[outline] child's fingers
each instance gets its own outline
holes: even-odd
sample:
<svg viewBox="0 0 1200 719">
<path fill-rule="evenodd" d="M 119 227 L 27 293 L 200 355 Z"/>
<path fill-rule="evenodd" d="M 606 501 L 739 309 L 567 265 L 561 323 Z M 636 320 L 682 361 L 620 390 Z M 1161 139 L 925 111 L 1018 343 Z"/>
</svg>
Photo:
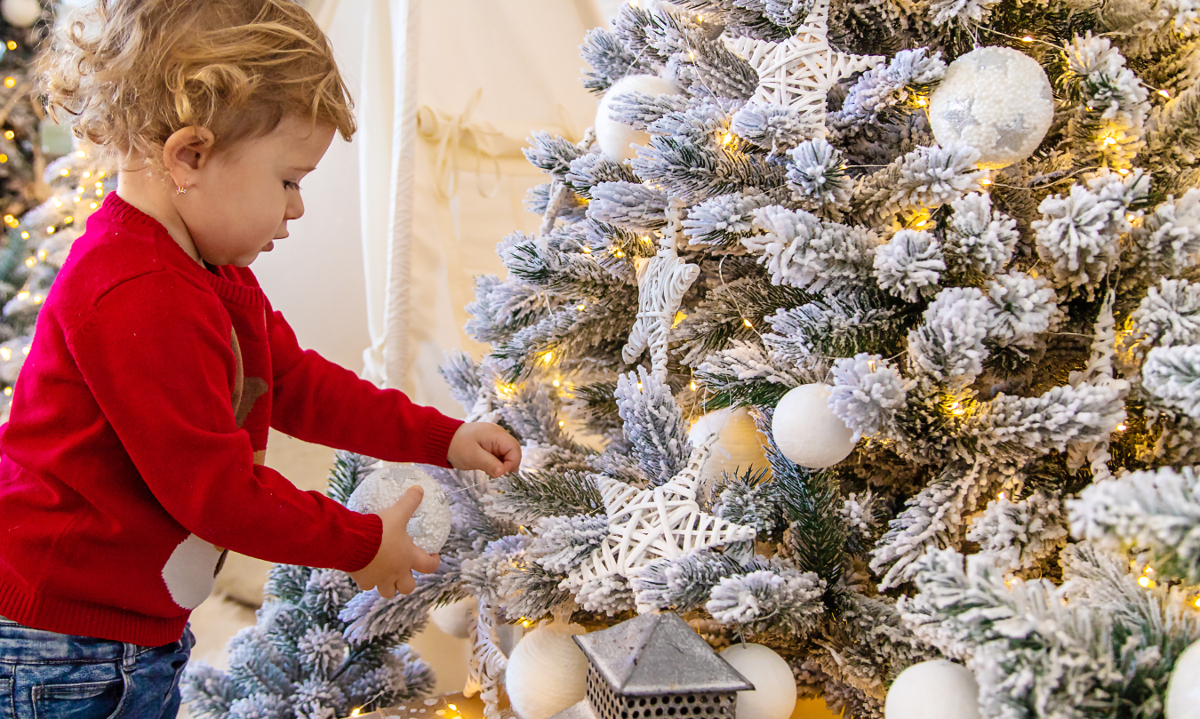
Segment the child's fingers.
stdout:
<svg viewBox="0 0 1200 719">
<path fill-rule="evenodd" d="M 396 592 L 396 588 L 385 583 L 380 583 L 376 588 L 382 598 L 389 599 L 395 596 Z"/>
<path fill-rule="evenodd" d="M 472 459 L 471 463 L 474 468 L 480 469 L 488 473 L 493 478 L 501 476 L 504 472 L 504 465 L 493 453 L 478 443 L 472 451 Z"/>
<path fill-rule="evenodd" d="M 510 437 L 506 447 L 502 448 L 503 466 L 504 473 L 510 473 L 514 472 L 519 468 L 522 456 L 520 445 L 515 439 Z"/>
<path fill-rule="evenodd" d="M 405 492 L 397 502 L 387 512 L 396 512 L 398 515 L 397 520 L 405 526 L 420 504 L 423 498 L 424 489 L 417 484 Z"/>
<path fill-rule="evenodd" d="M 425 574 L 431 573 L 437 570 L 440 565 L 440 556 L 437 554 L 430 554 L 418 549 L 413 562 L 413 569 L 418 572 Z"/>
<path fill-rule="evenodd" d="M 395 590 L 402 594 L 408 595 L 416 588 L 415 580 L 411 573 L 411 572 L 406 571 L 402 572 L 401 576 L 395 585 Z"/>
</svg>

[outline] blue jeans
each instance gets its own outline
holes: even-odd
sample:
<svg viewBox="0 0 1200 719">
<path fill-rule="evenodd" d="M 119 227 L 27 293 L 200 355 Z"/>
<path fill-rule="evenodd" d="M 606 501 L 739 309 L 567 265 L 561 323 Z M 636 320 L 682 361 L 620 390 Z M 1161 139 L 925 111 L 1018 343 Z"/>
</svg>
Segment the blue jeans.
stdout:
<svg viewBox="0 0 1200 719">
<path fill-rule="evenodd" d="M 0 719 L 174 719 L 180 707 L 179 681 L 195 641 L 190 628 L 186 628 L 180 640 L 158 647 L 144 647 L 124 642 L 61 634 L 29 628 L 0 617 Z"/>
</svg>

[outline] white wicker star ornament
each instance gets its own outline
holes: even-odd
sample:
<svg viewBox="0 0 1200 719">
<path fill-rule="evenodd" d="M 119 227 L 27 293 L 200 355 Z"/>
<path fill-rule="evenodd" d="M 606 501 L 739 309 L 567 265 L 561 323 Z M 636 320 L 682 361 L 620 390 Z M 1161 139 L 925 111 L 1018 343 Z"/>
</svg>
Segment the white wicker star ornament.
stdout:
<svg viewBox="0 0 1200 719">
<path fill-rule="evenodd" d="M 746 58 L 759 75 L 759 86 L 749 102 L 757 105 L 774 104 L 790 107 L 818 132 L 823 135 L 827 93 L 841 78 L 869 68 L 885 59 L 880 56 L 861 56 L 834 51 L 828 44 L 827 31 L 829 0 L 816 0 L 803 25 L 795 28 L 795 34 L 786 41 L 775 43 L 744 37 L 724 38 L 726 45 L 734 52 Z"/>
<path fill-rule="evenodd" d="M 572 583 L 578 586 L 585 582 L 615 575 L 628 578 L 651 561 L 661 558 L 676 558 L 699 550 L 755 538 L 755 528 L 735 524 L 702 512 L 696 500 L 701 470 L 710 453 L 709 445 L 694 450 L 685 469 L 664 484 L 640 490 L 621 481 L 605 477 L 596 478 L 609 520 L 609 535 L 571 575 Z"/>
<path fill-rule="evenodd" d="M 685 262 L 672 248 L 664 248 L 654 257 L 644 260 L 639 269 L 639 312 L 621 356 L 628 363 L 632 363 L 648 346 L 651 351 L 652 366 L 655 372 L 666 373 L 668 334 L 683 297 L 699 273 L 699 266 Z"/>
</svg>

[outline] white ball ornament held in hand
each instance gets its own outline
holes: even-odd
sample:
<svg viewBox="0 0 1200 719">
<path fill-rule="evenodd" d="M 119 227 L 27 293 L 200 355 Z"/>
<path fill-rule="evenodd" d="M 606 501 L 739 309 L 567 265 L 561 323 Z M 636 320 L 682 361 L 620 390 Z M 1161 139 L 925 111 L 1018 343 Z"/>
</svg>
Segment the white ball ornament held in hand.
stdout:
<svg viewBox="0 0 1200 719">
<path fill-rule="evenodd" d="M 42 8 L 38 0 L 1 0 L 0 5 L 0 13 L 7 22 L 15 26 L 24 28 L 32 26 L 42 15 Z"/>
<path fill-rule="evenodd" d="M 829 409 L 828 401 L 831 391 L 827 385 L 817 383 L 805 385 L 792 389 L 780 400 L 775 409 L 772 424 L 772 434 L 779 449 L 786 458 L 801 466 L 811 468 L 823 468 L 833 466 L 847 457 L 855 447 L 852 431 Z"/>
<path fill-rule="evenodd" d="M 1018 50 L 1001 47 L 983 47 L 963 55 L 950 64 L 941 83 L 930 96 L 929 117 L 934 136 L 942 147 L 960 141 L 980 151 L 979 167 L 991 169 L 1003 168 L 1027 158 L 1037 149 L 1053 120 L 1054 101 L 1049 80 L 1038 62 Z"/>
<path fill-rule="evenodd" d="M 887 694 L 885 709 L 885 719 L 980 719 L 978 708 L 978 685 L 972 672 L 964 666 L 942 659 L 923 662 L 909 667 L 898 676 Z"/>
<path fill-rule="evenodd" d="M 672 82 L 653 75 L 631 75 L 620 79 L 610 87 L 598 105 L 594 127 L 598 144 L 604 155 L 619 163 L 636 157 L 637 153 L 633 145 L 647 145 L 651 137 L 649 133 L 637 130 L 613 118 L 611 106 L 613 101 L 617 96 L 635 92 L 655 96 L 665 94 L 679 94 L 679 87 Z"/>
<path fill-rule="evenodd" d="M 797 688 L 791 668 L 783 658 L 766 646 L 755 644 L 735 644 L 721 652 L 721 657 L 754 685 L 755 689 L 738 692 L 735 714 L 737 719 L 788 719 L 794 711 L 797 697 Z"/>
<path fill-rule="evenodd" d="M 376 513 L 394 505 L 412 486 L 421 486 L 424 491 L 423 499 L 407 524 L 407 531 L 416 546 L 429 553 L 437 553 L 447 541 L 451 527 L 451 514 L 448 499 L 437 481 L 414 464 L 400 463 L 385 463 L 383 467 L 373 472 L 364 479 L 351 495 L 346 504 L 347 508 L 361 513 Z"/>
<path fill-rule="evenodd" d="M 1189 646 L 1179 657 L 1172 672 L 1166 695 L 1165 715 L 1166 719 L 1193 719 L 1200 716 L 1200 640 Z"/>
<path fill-rule="evenodd" d="M 512 707 L 522 719 L 546 719 L 582 700 L 586 689 L 587 660 L 581 649 L 575 643 L 571 636 L 584 633 L 583 627 L 554 622 L 537 628 L 523 637 L 512 651 L 506 667 L 505 686 Z"/>
</svg>

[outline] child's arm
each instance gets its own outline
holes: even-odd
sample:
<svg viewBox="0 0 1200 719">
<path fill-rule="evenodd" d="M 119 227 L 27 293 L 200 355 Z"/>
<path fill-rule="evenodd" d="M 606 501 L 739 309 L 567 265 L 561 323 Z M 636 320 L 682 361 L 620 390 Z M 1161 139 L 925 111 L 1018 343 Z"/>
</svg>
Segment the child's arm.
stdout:
<svg viewBox="0 0 1200 719">
<path fill-rule="evenodd" d="M 218 300 L 173 273 L 157 272 L 124 282 L 109 291 L 91 312 L 67 329 L 67 344 L 99 408 L 111 426 L 96 425 L 97 438 L 124 449 L 152 495 L 181 526 L 210 543 L 268 561 L 358 571 L 369 565 L 379 549 L 382 527 L 379 516 L 354 513 L 317 492 L 301 492 L 275 470 L 253 464 L 253 450 L 248 433 L 237 426 L 229 396 L 236 366 L 228 324 Z"/>
<path fill-rule="evenodd" d="M 273 366 L 272 427 L 303 440 L 390 461 L 422 463 L 448 467 L 452 439 L 463 422 L 447 417 L 433 408 L 416 405 L 400 390 L 382 389 L 312 351 L 300 349 L 292 329 L 280 313 L 269 311 L 267 316 Z"/>
</svg>

